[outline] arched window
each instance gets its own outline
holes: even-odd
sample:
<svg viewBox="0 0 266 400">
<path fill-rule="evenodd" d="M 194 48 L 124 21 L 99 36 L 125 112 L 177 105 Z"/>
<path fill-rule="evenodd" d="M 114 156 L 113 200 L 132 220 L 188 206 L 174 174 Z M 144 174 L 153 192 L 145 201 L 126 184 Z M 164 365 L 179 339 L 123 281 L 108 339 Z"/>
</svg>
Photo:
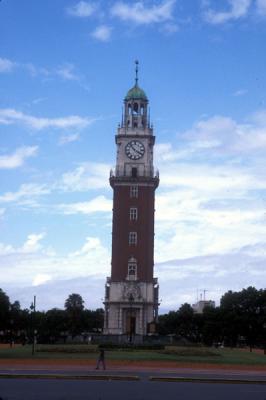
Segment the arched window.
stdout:
<svg viewBox="0 0 266 400">
<path fill-rule="evenodd" d="M 128 272 L 127 279 L 130 280 L 136 280 L 137 278 L 137 262 L 135 258 L 133 257 L 131 257 L 128 262 Z"/>
<path fill-rule="evenodd" d="M 134 114 L 138 114 L 138 110 L 139 108 L 138 103 L 134 103 L 133 108 L 133 112 Z"/>
<path fill-rule="evenodd" d="M 128 107 L 128 114 L 131 114 L 132 110 L 131 104 L 129 104 Z"/>
</svg>

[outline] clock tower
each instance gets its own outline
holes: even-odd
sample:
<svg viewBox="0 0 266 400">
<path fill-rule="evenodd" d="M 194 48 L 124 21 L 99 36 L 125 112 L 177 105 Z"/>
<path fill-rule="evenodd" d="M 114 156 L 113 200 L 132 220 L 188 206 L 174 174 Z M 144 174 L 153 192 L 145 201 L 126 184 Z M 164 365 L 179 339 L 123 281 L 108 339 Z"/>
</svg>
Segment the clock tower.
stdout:
<svg viewBox="0 0 266 400">
<path fill-rule="evenodd" d="M 105 289 L 105 314 L 104 333 L 111 335 L 123 335 L 131 341 L 137 338 L 154 332 L 155 325 L 158 317 L 158 280 L 153 276 L 154 262 L 154 209 L 155 191 L 159 183 L 159 173 L 154 174 L 153 159 L 153 150 L 155 139 L 152 126 L 150 125 L 148 107 L 148 99 L 145 93 L 138 85 L 138 63 L 136 60 L 136 71 L 135 84 L 128 92 L 124 100 L 124 108 L 121 125 L 119 125 L 115 139 L 117 150 L 115 170 L 110 172 L 110 184 L 113 189 L 113 217 L 111 276 L 107 278 Z"/>
</svg>

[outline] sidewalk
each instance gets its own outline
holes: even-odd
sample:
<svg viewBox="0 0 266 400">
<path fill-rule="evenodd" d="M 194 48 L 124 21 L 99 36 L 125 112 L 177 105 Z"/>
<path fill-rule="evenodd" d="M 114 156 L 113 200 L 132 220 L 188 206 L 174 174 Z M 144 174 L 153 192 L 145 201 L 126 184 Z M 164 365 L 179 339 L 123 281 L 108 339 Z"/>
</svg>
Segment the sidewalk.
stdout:
<svg viewBox="0 0 266 400">
<path fill-rule="evenodd" d="M 42 360 L 38 359 L 34 360 L 22 360 L 0 359 L 0 378 L 17 378 L 78 379 L 128 380 L 135 380 L 146 379 L 153 380 L 202 382 L 225 383 L 261 383 L 266 384 L 266 367 L 235 365 L 196 364 L 188 364 L 149 362 L 136 362 L 128 363 L 118 362 L 113 360 L 107 361 L 107 371 L 95 370 L 95 362 L 91 360 Z"/>
</svg>

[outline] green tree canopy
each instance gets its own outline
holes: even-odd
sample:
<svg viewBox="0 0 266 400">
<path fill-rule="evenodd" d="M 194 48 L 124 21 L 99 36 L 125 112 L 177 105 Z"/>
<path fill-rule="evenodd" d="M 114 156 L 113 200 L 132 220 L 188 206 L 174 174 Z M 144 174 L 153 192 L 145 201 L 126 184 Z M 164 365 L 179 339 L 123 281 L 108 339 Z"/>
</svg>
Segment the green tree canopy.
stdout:
<svg viewBox="0 0 266 400">
<path fill-rule="evenodd" d="M 84 302 L 81 296 L 78 294 L 72 293 L 74 294 L 69 295 L 65 302 L 65 307 L 67 315 L 67 324 L 69 332 L 72 334 L 72 337 L 81 334 L 82 330 L 82 316 L 84 308 Z"/>
<path fill-rule="evenodd" d="M 9 298 L 6 294 L 1 288 L 0 290 L 0 330 L 4 330 L 6 328 L 9 317 L 10 307 L 11 307 Z"/>
<path fill-rule="evenodd" d="M 81 295 L 74 293 L 73 293 L 66 299 L 65 303 L 65 307 L 66 311 L 70 312 L 77 311 L 75 312 L 82 311 L 84 308 L 84 301 L 81 296 Z"/>
</svg>

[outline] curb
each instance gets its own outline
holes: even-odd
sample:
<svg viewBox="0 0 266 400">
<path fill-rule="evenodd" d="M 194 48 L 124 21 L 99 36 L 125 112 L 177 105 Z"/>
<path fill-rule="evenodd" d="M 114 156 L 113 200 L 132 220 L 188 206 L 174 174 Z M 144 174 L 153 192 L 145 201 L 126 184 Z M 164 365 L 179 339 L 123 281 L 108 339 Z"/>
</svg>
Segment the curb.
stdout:
<svg viewBox="0 0 266 400">
<path fill-rule="evenodd" d="M 141 377 L 137 376 L 115 375 L 80 375 L 50 374 L 0 374 L 0 379 L 43 379 L 66 380 L 94 380 L 117 381 L 139 381 Z"/>
<path fill-rule="evenodd" d="M 215 383 L 234 384 L 257 384 L 266 385 L 266 380 L 239 379 L 217 378 L 204 378 L 182 377 L 158 377 L 150 376 L 149 379 L 150 381 L 167 382 L 180 382 L 201 383 L 212 383 L 217 384 Z"/>
<path fill-rule="evenodd" d="M 20 374 L 0 373 L 0 379 L 41 379 L 64 380 L 78 380 L 113 381 L 139 381 L 142 379 L 136 375 L 77 375 L 55 374 Z M 154 382 L 175 382 L 180 383 L 184 382 L 195 383 L 202 383 L 225 384 L 255 384 L 266 385 L 266 380 L 242 379 L 215 378 L 205 378 L 169 376 L 150 376 L 147 380 Z"/>
</svg>

